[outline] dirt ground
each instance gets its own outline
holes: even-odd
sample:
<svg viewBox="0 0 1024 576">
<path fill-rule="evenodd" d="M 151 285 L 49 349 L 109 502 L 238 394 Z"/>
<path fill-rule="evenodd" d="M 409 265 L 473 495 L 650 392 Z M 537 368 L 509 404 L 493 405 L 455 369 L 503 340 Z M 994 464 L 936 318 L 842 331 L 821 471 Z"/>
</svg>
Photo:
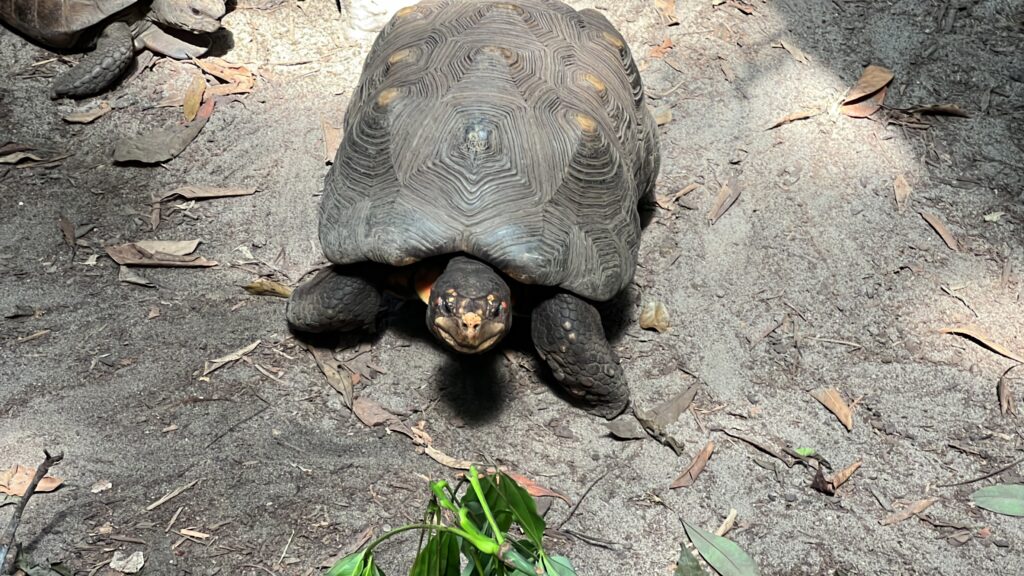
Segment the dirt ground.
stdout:
<svg viewBox="0 0 1024 576">
<path fill-rule="evenodd" d="M 463 359 L 448 355 L 430 338 L 417 305 L 395 308 L 387 331 L 367 343 L 340 340 L 335 355 L 366 374 L 355 390 L 414 424 L 423 419 L 436 449 L 455 458 L 499 463 L 582 502 L 550 545 L 573 559 L 580 574 L 670 574 L 684 534 L 679 518 L 713 531 L 733 508 L 739 515 L 730 534 L 768 574 L 1024 574 L 1024 523 L 975 508 L 969 493 L 994 481 L 1021 482 L 1021 467 L 965 485 L 1020 458 L 1024 443 L 1020 417 L 1000 414 L 996 383 L 1014 361 L 940 329 L 974 324 L 1007 349 L 1024 354 L 1022 155 L 1024 151 L 1024 2 L 1008 0 L 677 2 L 678 26 L 665 27 L 652 1 L 569 2 L 600 9 L 620 28 L 641 64 L 651 106 L 673 115 L 661 129 L 661 195 L 700 185 L 646 228 L 635 286 L 618 302 L 625 327 L 615 341 L 638 408 L 650 408 L 699 380 L 695 405 L 668 430 L 684 446 L 680 455 L 652 439 L 624 442 L 609 437 L 604 422 L 558 399 L 522 332 L 489 358 Z M 48 100 L 49 76 L 66 67 L 48 51 L 0 30 L 0 142 L 24 143 L 53 164 L 0 166 L 0 464 L 37 465 L 45 448 L 64 450 L 66 460 L 53 470 L 67 485 L 32 500 L 18 534 L 35 560 L 63 561 L 81 574 L 103 573 L 114 550 L 145 552 L 144 574 L 311 575 L 370 528 L 376 533 L 416 519 L 427 500 L 426 479 L 455 476 L 399 434 L 366 427 L 352 415 L 284 323 L 284 300 L 247 294 L 241 287 L 261 274 L 292 284 L 322 259 L 315 239 L 318 198 L 325 171 L 322 121 L 339 126 L 370 41 L 331 0 L 241 1 L 224 20 L 234 43 L 223 57 L 259 70 L 254 93 L 220 102 L 200 136 L 178 158 L 156 167 L 113 165 L 112 141 L 181 122 L 182 108 L 154 106 L 184 94 L 195 67 L 165 59 L 103 96 L 115 110 L 90 125 L 71 125 L 60 118 L 90 104 Z M 122 283 L 103 246 L 148 238 L 202 241 L 198 252 L 220 264 L 208 269 L 138 269 L 156 288 Z M 843 117 L 835 106 L 868 64 L 884 65 L 896 73 L 885 103 L 893 108 L 955 103 L 971 117 L 909 116 L 885 109 L 869 120 Z M 812 470 L 789 466 L 720 431 L 727 428 L 772 445 L 816 448 L 837 470 L 861 459 L 862 468 L 831 498 L 811 489 Z M 169 201 L 155 233 L 149 223 L 151 196 L 186 184 L 257 187 L 255 195 L 196 202 Z M 834 386 L 856 407 L 849 432 L 808 393 Z M 669 484 L 710 439 L 717 449 L 693 487 L 669 490 Z M 661 334 L 637 327 L 640 305 L 653 299 L 666 304 L 673 328 Z M 389 574 L 407 570 L 417 541 L 409 536 L 379 551 Z M 737 202 L 712 226 L 706 217 L 722 185 L 729 182 L 741 192 Z M 925 497 L 938 499 L 921 517 L 882 526 L 885 516 Z M 260 341 L 243 360 L 200 378 L 203 363 Z M 72 252 L 57 223 L 61 214 L 85 232 Z M 960 245 L 954 252 L 920 213 L 937 215 Z M 913 192 L 903 211 L 894 202 L 893 181 L 902 174 Z M 775 120 L 811 108 L 821 114 L 767 131 Z M 569 515 L 569 507 L 556 499 L 546 517 L 555 528 Z M 150 512 L 146 505 L 194 480 L 199 482 Z M 668 38 L 674 47 L 661 57 L 649 51 Z M 182 527 L 211 537 L 182 539 Z"/>
</svg>

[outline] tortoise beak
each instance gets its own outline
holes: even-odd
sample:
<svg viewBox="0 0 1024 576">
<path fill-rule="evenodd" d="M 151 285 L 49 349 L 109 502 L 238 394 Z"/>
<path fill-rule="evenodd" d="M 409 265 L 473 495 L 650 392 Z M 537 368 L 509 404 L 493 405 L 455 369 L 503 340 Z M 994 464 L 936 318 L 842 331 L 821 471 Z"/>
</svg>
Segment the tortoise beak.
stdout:
<svg viewBox="0 0 1024 576">
<path fill-rule="evenodd" d="M 507 331 L 507 326 L 504 322 L 484 321 L 479 313 L 469 312 L 458 317 L 450 316 L 442 316 L 434 318 L 433 323 L 434 333 L 440 337 L 447 345 L 458 352 L 471 354 L 484 352 L 500 341 Z"/>
</svg>

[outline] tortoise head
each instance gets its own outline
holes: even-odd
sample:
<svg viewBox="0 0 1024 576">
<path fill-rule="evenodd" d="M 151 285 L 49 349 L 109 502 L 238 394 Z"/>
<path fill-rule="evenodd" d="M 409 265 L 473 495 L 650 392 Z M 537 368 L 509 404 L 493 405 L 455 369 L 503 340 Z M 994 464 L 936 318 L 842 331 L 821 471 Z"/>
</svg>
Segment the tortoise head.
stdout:
<svg viewBox="0 0 1024 576">
<path fill-rule="evenodd" d="M 428 301 L 427 324 L 432 333 L 452 349 L 462 353 L 480 353 L 490 348 L 502 339 L 511 327 L 510 289 L 507 284 L 492 268 L 480 262 L 463 257 L 454 257 L 433 284 Z"/>
<path fill-rule="evenodd" d="M 194 33 L 211 33 L 217 31 L 221 26 L 220 19 L 224 16 L 226 9 L 224 0 L 153 0 L 151 7 L 151 18 L 155 21 L 174 29 L 182 30 Z"/>
</svg>

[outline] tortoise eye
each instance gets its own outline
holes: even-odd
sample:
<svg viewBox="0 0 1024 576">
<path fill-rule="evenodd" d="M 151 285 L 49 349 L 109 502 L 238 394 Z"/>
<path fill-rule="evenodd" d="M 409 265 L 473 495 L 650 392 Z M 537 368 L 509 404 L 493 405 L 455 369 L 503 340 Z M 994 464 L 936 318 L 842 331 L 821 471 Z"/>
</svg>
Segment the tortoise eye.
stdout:
<svg viewBox="0 0 1024 576">
<path fill-rule="evenodd" d="M 494 319 L 497 319 L 500 314 L 501 310 L 501 306 L 496 304 L 491 306 L 490 313 L 490 317 Z"/>
<path fill-rule="evenodd" d="M 446 299 L 442 301 L 442 306 L 445 313 L 450 315 L 454 313 L 452 306 L 453 300 L 451 299 Z"/>
</svg>

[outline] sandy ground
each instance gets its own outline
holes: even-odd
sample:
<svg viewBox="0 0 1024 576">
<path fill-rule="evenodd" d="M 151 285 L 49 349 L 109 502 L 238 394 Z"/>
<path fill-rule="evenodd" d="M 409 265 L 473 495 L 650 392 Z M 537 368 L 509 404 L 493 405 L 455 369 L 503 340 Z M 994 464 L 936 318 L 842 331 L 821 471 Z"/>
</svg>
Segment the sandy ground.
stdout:
<svg viewBox="0 0 1024 576">
<path fill-rule="evenodd" d="M 678 0 L 678 25 L 666 28 L 652 2 L 606 0 L 595 4 L 624 32 L 640 62 L 653 107 L 673 113 L 662 129 L 661 195 L 700 184 L 671 211 L 661 210 L 644 235 L 636 284 L 618 303 L 625 328 L 615 341 L 638 407 L 650 408 L 699 380 L 694 407 L 668 429 L 683 445 L 681 456 L 652 439 L 622 443 L 609 437 L 603 423 L 557 398 L 521 333 L 496 354 L 473 361 L 448 356 L 429 338 L 416 305 L 394 309 L 388 330 L 370 342 L 340 341 L 336 355 L 367 374 L 356 391 L 415 423 L 423 419 L 437 449 L 456 458 L 501 463 L 577 500 L 606 471 L 550 545 L 573 559 L 581 574 L 670 574 L 684 534 L 678 518 L 714 530 L 732 508 L 739 514 L 730 536 L 755 558 L 764 574 L 1024 574 L 1024 523 L 975 508 L 968 495 L 981 485 L 1020 481 L 1021 468 L 957 487 L 1020 458 L 1024 440 L 1019 417 L 1001 415 L 995 385 L 1013 361 L 940 329 L 975 324 L 1008 349 L 1024 354 L 1022 195 L 1024 3 L 1008 0 L 895 2 L 753 1 L 747 16 L 732 2 Z M 379 532 L 417 518 L 426 502 L 426 479 L 454 476 L 400 435 L 366 427 L 354 418 L 283 323 L 284 300 L 248 295 L 241 287 L 262 273 L 291 284 L 321 260 L 315 232 L 318 195 L 325 172 L 322 122 L 339 125 L 369 45 L 331 1 L 241 2 L 224 20 L 234 39 L 224 58 L 259 70 L 254 93 L 220 103 L 197 140 L 179 157 L 158 167 L 112 165 L 110 144 L 119 138 L 181 122 L 182 108 L 153 106 L 184 93 L 195 68 L 164 59 L 105 96 L 115 110 L 90 125 L 70 125 L 61 116 L 87 105 L 47 99 L 48 77 L 65 67 L 46 50 L 0 30 L 0 139 L 34 147 L 43 158 L 69 155 L 49 166 L 0 166 L 0 467 L 39 462 L 43 448 L 64 449 L 63 489 L 32 500 L 19 533 L 33 559 L 62 561 L 84 575 L 119 551 L 144 551 L 147 574 L 310 574 L 369 529 Z M 149 238 L 202 241 L 198 253 L 221 263 L 212 269 L 141 269 L 155 289 L 122 283 L 102 246 Z M 868 63 L 885 65 L 896 73 L 885 104 L 894 108 L 956 103 L 971 118 L 912 118 L 887 110 L 868 120 L 842 117 L 835 106 Z M 781 462 L 717 430 L 728 428 L 777 446 L 814 447 L 837 469 L 862 459 L 863 467 L 831 498 L 810 488 L 813 471 Z M 253 196 L 204 201 L 182 210 L 170 202 L 155 233 L 149 226 L 151 196 L 186 184 L 257 187 Z M 808 393 L 821 387 L 836 387 L 856 408 L 849 432 Z M 715 453 L 693 487 L 669 491 L 668 485 L 710 439 Z M 673 328 L 660 334 L 637 328 L 640 305 L 651 299 L 666 304 Z M 416 540 L 404 537 L 379 552 L 390 573 L 408 569 Z M 722 185 L 731 180 L 740 198 L 713 226 L 706 217 Z M 889 512 L 926 497 L 938 499 L 921 517 L 881 526 Z M 203 363 L 258 341 L 248 358 L 200 378 Z M 91 225 L 73 252 L 57 224 L 61 214 L 76 226 Z M 918 212 L 938 216 L 960 244 L 957 252 L 948 247 Z M 897 209 L 892 182 L 902 174 L 912 191 L 907 208 Z M 820 115 L 766 131 L 787 114 L 812 108 Z M 566 519 L 569 507 L 555 500 L 546 515 L 552 527 Z M 199 483 L 152 511 L 145 506 L 194 480 Z M 181 540 L 182 527 L 209 533 L 208 539 Z M 648 52 L 668 38 L 675 46 L 659 59 Z M 90 487 L 106 480 L 113 488 L 95 494 Z"/>
</svg>

